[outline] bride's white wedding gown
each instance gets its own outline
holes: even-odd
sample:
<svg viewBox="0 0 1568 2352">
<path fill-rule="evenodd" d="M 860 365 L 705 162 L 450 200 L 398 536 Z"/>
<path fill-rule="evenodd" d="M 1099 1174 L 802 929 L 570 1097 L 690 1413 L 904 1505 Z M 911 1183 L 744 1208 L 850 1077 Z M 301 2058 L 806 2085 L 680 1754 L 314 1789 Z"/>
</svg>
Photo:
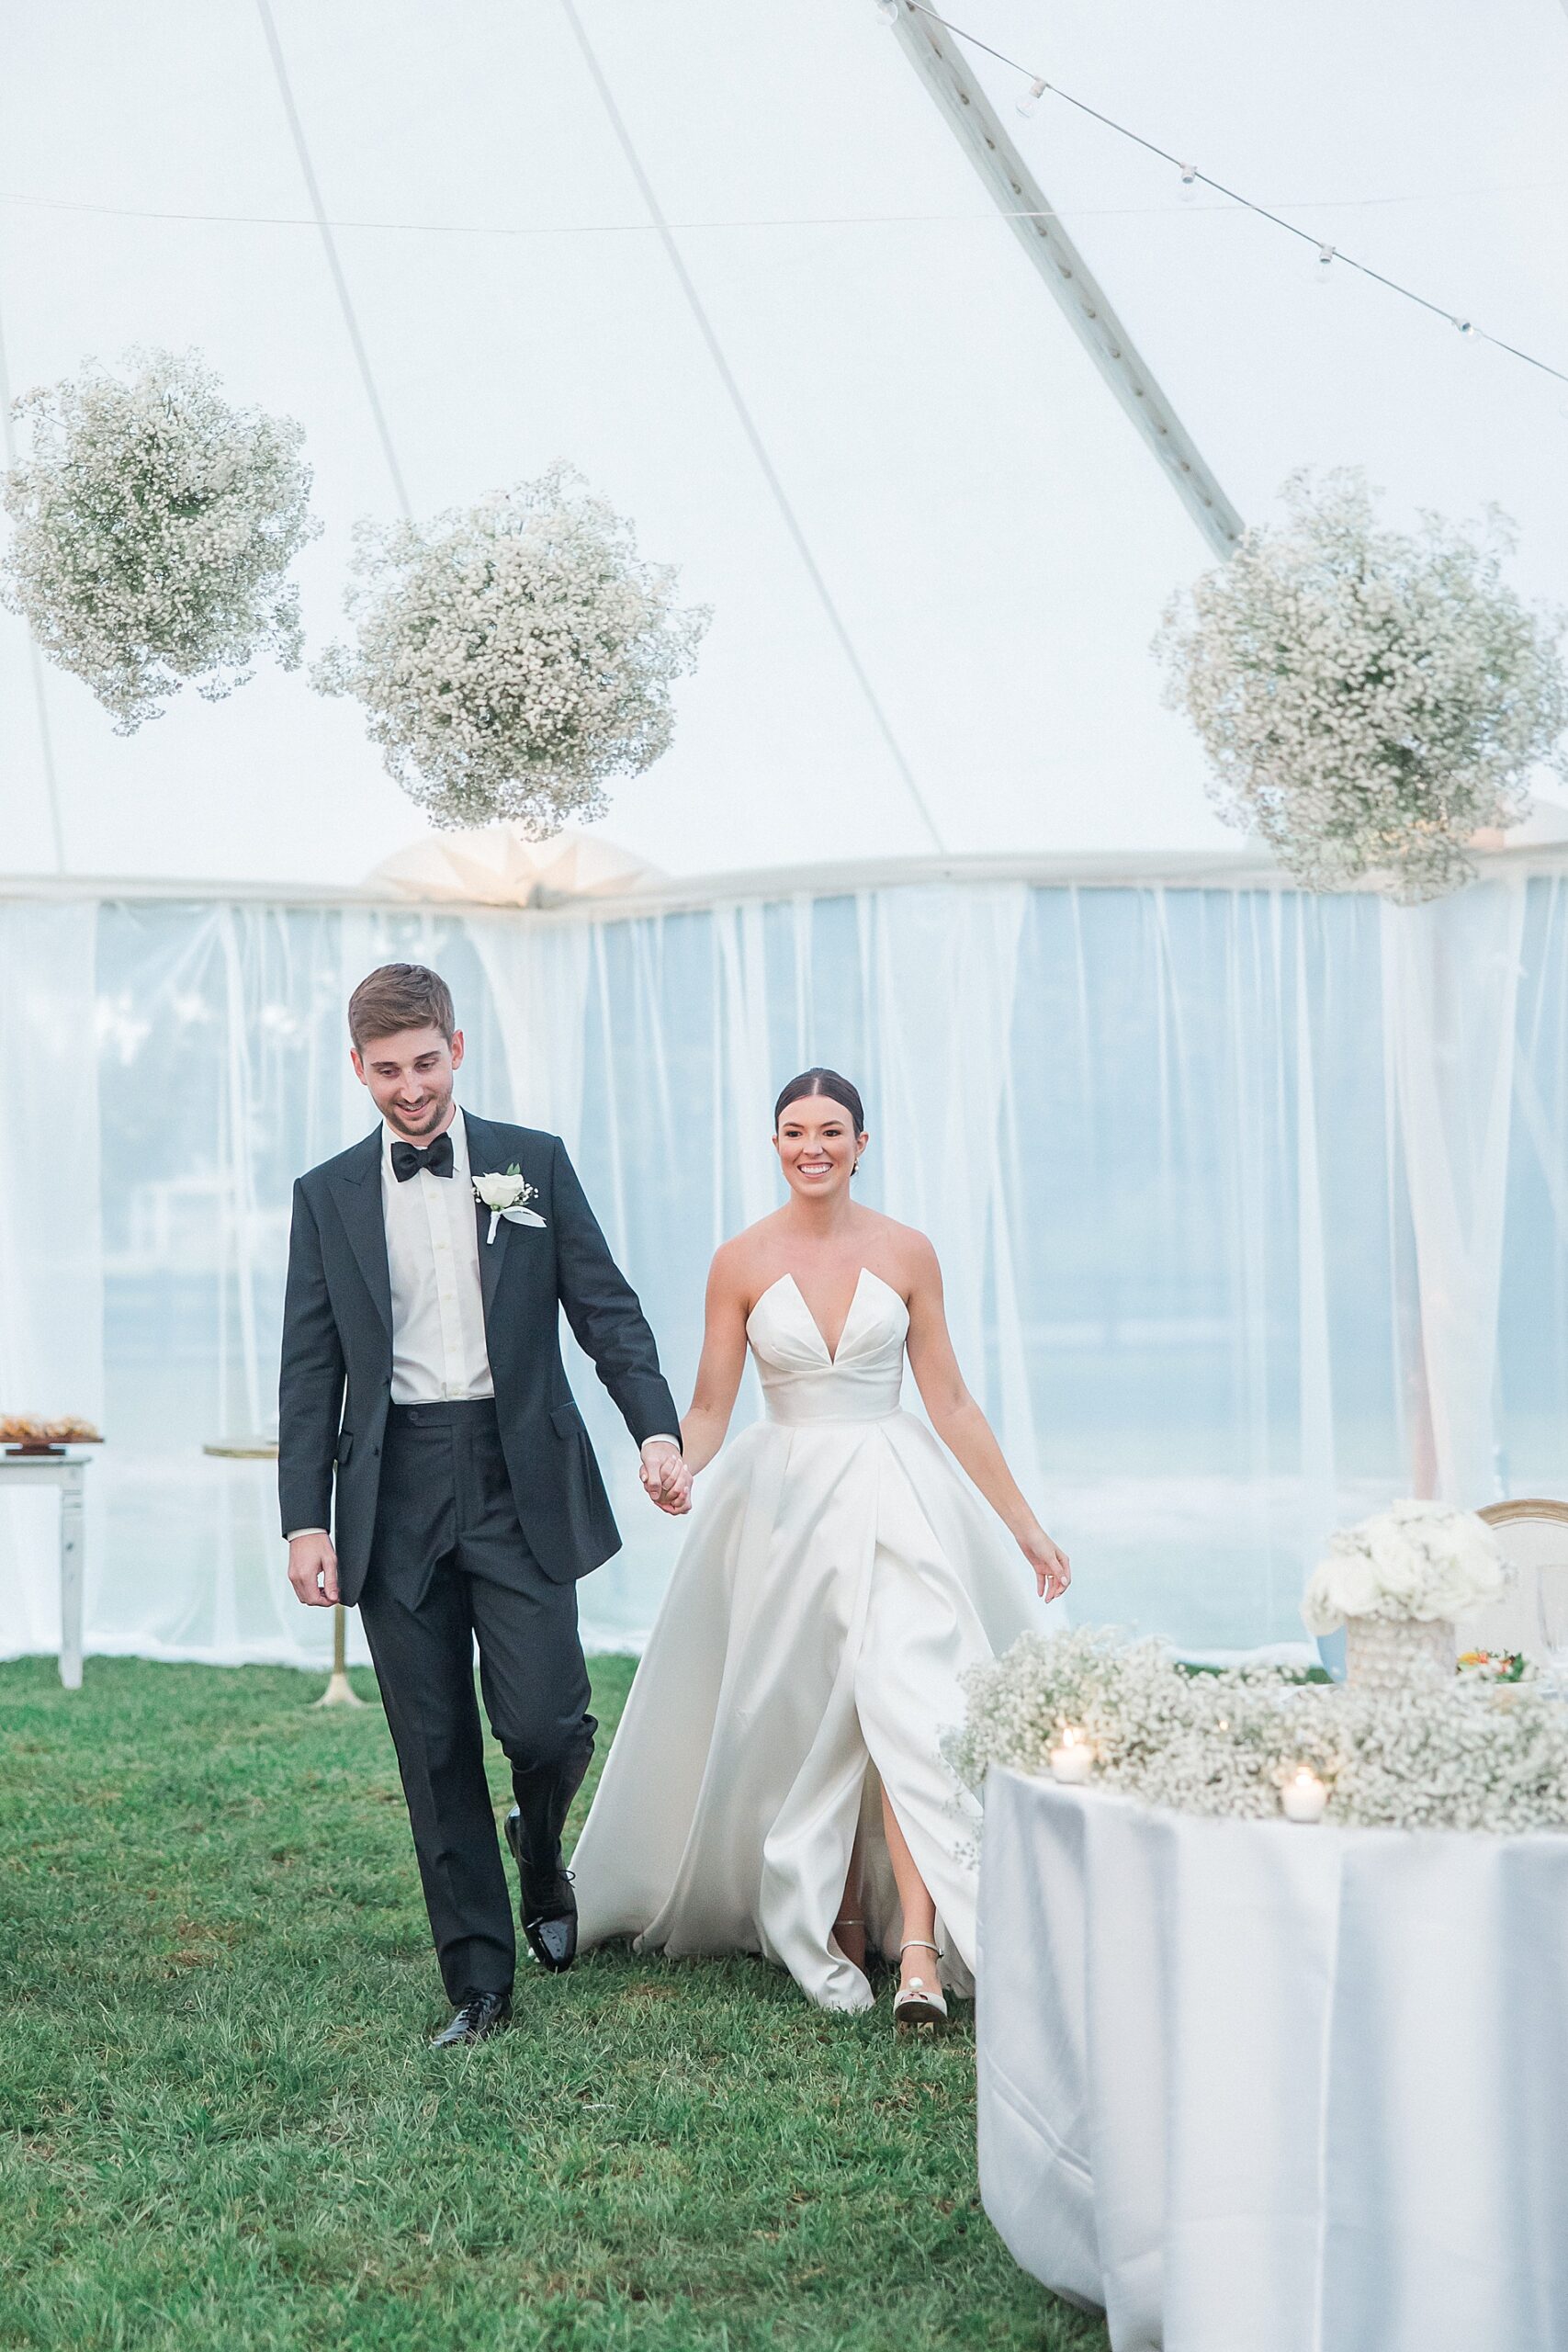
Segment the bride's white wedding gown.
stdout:
<svg viewBox="0 0 1568 2352">
<path fill-rule="evenodd" d="M 878 1775 L 938 1910 L 949 1987 L 973 1989 L 978 1806 L 941 1758 L 940 1737 L 964 1715 L 959 1676 L 1008 1646 L 1039 1609 L 1029 1567 L 943 1446 L 899 1405 L 908 1316 L 900 1295 L 864 1269 L 832 1357 L 792 1276 L 783 1276 L 760 1297 L 747 1323 L 768 1415 L 728 1446 L 698 1485 L 697 1513 L 631 1692 L 573 1861 L 583 1943 L 630 1935 L 641 1949 L 678 1954 L 759 1951 L 785 1967 L 818 2004 L 851 2010 L 871 2004 L 869 1983 L 831 1939 L 859 1825 L 870 1943 L 896 1952 L 899 1918 L 881 1822 Z"/>
</svg>

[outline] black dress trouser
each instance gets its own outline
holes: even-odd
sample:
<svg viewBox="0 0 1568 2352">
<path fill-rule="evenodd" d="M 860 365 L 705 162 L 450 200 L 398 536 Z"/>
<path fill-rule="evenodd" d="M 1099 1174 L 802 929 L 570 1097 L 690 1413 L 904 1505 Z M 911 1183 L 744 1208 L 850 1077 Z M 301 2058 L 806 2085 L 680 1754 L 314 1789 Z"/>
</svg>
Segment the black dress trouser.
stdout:
<svg viewBox="0 0 1568 2352">
<path fill-rule="evenodd" d="M 491 1805 L 472 1674 L 476 1637 L 485 1712 L 509 1763 L 525 1820 L 561 1823 L 592 1757 L 596 1721 L 587 1711 L 591 1689 L 578 1630 L 575 1586 L 548 1579 L 528 1549 L 517 1517 L 492 1400 L 391 1407 L 382 1448 L 378 1500 L 369 1566 L 359 1606 L 399 1760 L 430 1921 L 446 1992 L 455 2004 L 477 1993 L 510 1990 L 516 1959 L 512 1902 Z"/>
</svg>

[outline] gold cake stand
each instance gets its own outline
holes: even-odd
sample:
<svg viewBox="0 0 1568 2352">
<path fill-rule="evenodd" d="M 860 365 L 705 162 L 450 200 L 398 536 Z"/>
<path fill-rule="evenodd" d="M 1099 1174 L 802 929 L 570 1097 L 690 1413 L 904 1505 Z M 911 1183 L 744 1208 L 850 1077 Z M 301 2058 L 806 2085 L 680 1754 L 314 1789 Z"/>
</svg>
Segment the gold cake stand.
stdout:
<svg viewBox="0 0 1568 2352">
<path fill-rule="evenodd" d="M 340 1602 L 333 1610 L 333 1664 L 327 1689 L 312 1704 L 317 1708 L 337 1707 L 362 1708 L 367 1703 L 354 1692 L 348 1679 L 345 1662 L 346 1612 Z M 236 1460 L 276 1460 L 277 1440 L 263 1435 L 205 1442 L 202 1449 L 205 1455 Z"/>
</svg>

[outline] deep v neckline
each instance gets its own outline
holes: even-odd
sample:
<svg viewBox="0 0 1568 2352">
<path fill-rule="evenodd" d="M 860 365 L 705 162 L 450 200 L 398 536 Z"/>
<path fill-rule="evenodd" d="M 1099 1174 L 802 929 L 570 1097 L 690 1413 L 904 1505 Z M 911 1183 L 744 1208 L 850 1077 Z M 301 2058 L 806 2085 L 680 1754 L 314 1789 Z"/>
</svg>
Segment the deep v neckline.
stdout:
<svg viewBox="0 0 1568 2352">
<path fill-rule="evenodd" d="M 857 1274 L 856 1282 L 841 1325 L 836 1345 L 830 1348 L 796 1278 L 789 1272 L 779 1278 L 792 1286 L 807 1320 L 818 1340 L 830 1368 L 835 1367 L 857 1305 L 863 1282 L 870 1270 L 863 1265 Z"/>
</svg>

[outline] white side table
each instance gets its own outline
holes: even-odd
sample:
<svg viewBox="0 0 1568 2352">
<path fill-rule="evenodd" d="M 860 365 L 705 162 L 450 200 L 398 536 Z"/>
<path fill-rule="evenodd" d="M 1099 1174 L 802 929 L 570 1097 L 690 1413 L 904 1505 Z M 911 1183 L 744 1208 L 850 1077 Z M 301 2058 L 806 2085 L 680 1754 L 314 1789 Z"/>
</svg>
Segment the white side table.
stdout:
<svg viewBox="0 0 1568 2352">
<path fill-rule="evenodd" d="M 20 1490 L 50 1485 L 59 1489 L 61 1632 L 59 1668 L 62 1683 L 68 1690 L 80 1690 L 83 1679 L 83 1547 L 85 1469 L 93 1449 L 79 1445 L 57 1453 L 15 1453 L 0 1452 L 0 1482 L 14 1483 Z"/>
</svg>

